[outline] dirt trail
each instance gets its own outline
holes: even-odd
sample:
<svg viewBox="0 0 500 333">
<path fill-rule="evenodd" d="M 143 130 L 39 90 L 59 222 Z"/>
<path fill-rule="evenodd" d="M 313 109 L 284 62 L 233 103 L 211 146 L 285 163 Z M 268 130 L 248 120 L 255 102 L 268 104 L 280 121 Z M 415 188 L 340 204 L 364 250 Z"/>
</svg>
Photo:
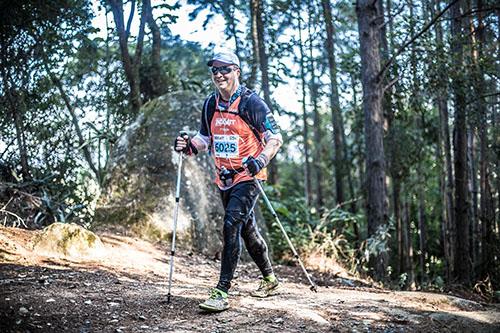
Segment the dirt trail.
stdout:
<svg viewBox="0 0 500 333">
<path fill-rule="evenodd" d="M 257 285 L 258 272 L 252 263 L 240 264 L 234 286 L 230 294 L 231 309 L 218 314 L 207 314 L 199 311 L 198 304 L 206 298 L 208 289 L 213 286 L 218 276 L 219 262 L 200 256 L 179 251 L 176 257 L 171 305 L 166 304 L 169 257 L 167 248 L 129 237 L 107 234 L 100 235 L 107 250 L 98 258 L 67 258 L 44 256 L 31 252 L 33 235 L 37 232 L 1 227 L 0 235 L 0 332 L 253 332 L 493 332 L 500 332 L 500 307 L 474 302 L 448 295 L 418 292 L 397 292 L 372 288 L 351 286 L 339 279 L 322 279 L 317 295 L 310 291 L 299 267 L 276 266 L 277 274 L 284 283 L 285 287 L 282 294 L 266 299 L 254 299 L 247 294 Z"/>
</svg>

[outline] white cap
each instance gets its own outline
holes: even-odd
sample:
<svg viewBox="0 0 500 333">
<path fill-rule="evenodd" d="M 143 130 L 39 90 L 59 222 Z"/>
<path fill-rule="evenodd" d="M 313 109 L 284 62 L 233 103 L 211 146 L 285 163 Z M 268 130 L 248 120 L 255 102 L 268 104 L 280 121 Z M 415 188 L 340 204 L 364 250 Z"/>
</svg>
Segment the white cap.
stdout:
<svg viewBox="0 0 500 333">
<path fill-rule="evenodd" d="M 211 60 L 207 62 L 207 66 L 212 66 L 214 61 L 217 61 L 228 64 L 233 64 L 239 67 L 240 67 L 240 62 L 238 58 L 234 53 L 228 52 L 217 52 L 219 53 L 215 53 Z"/>
</svg>

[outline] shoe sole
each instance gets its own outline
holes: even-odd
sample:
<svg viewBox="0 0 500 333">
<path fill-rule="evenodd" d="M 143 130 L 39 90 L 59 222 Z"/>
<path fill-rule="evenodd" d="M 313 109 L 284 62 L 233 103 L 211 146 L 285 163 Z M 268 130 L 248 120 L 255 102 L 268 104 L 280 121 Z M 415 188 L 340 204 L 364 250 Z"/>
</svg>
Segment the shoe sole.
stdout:
<svg viewBox="0 0 500 333">
<path fill-rule="evenodd" d="M 203 304 L 199 304 L 199 308 L 205 311 L 210 312 L 221 312 L 226 310 L 229 309 L 229 306 L 226 307 L 222 309 L 218 308 L 214 308 Z"/>
<path fill-rule="evenodd" d="M 252 294 L 251 292 L 250 296 L 258 298 L 267 298 L 267 297 L 276 295 L 280 293 L 282 289 L 281 285 L 278 285 L 277 287 L 269 291 L 267 295 L 262 295 Z"/>
</svg>

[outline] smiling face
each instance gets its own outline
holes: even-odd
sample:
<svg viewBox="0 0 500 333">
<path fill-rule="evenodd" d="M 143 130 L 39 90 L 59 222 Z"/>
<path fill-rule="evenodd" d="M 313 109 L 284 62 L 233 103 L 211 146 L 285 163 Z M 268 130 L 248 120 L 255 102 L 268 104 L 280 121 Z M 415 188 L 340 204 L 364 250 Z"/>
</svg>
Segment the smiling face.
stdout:
<svg viewBox="0 0 500 333">
<path fill-rule="evenodd" d="M 216 68 L 223 67 L 228 67 L 232 69 L 228 74 L 223 74 L 219 71 L 214 75 L 212 71 L 212 80 L 217 88 L 221 94 L 223 98 L 227 99 L 235 92 L 239 85 L 240 69 L 235 65 L 225 63 L 218 61 L 214 61 L 212 66 Z"/>
</svg>

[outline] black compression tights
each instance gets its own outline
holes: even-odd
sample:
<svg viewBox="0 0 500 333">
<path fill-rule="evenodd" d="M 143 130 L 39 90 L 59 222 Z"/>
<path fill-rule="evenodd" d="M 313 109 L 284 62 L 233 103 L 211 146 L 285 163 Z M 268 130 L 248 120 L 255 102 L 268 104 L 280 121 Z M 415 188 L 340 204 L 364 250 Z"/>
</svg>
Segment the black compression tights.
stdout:
<svg viewBox="0 0 500 333">
<path fill-rule="evenodd" d="M 273 274 L 266 243 L 260 234 L 257 227 L 253 210 L 255 204 L 259 193 L 259 190 L 253 181 L 239 183 L 227 190 L 221 192 L 221 196 L 225 212 L 223 233 L 224 243 L 222 254 L 220 278 L 218 283 L 217 288 L 225 292 L 229 290 L 234 273 L 241 253 L 241 238 L 243 238 L 246 247 L 250 255 L 260 270 L 264 277 Z"/>
</svg>

